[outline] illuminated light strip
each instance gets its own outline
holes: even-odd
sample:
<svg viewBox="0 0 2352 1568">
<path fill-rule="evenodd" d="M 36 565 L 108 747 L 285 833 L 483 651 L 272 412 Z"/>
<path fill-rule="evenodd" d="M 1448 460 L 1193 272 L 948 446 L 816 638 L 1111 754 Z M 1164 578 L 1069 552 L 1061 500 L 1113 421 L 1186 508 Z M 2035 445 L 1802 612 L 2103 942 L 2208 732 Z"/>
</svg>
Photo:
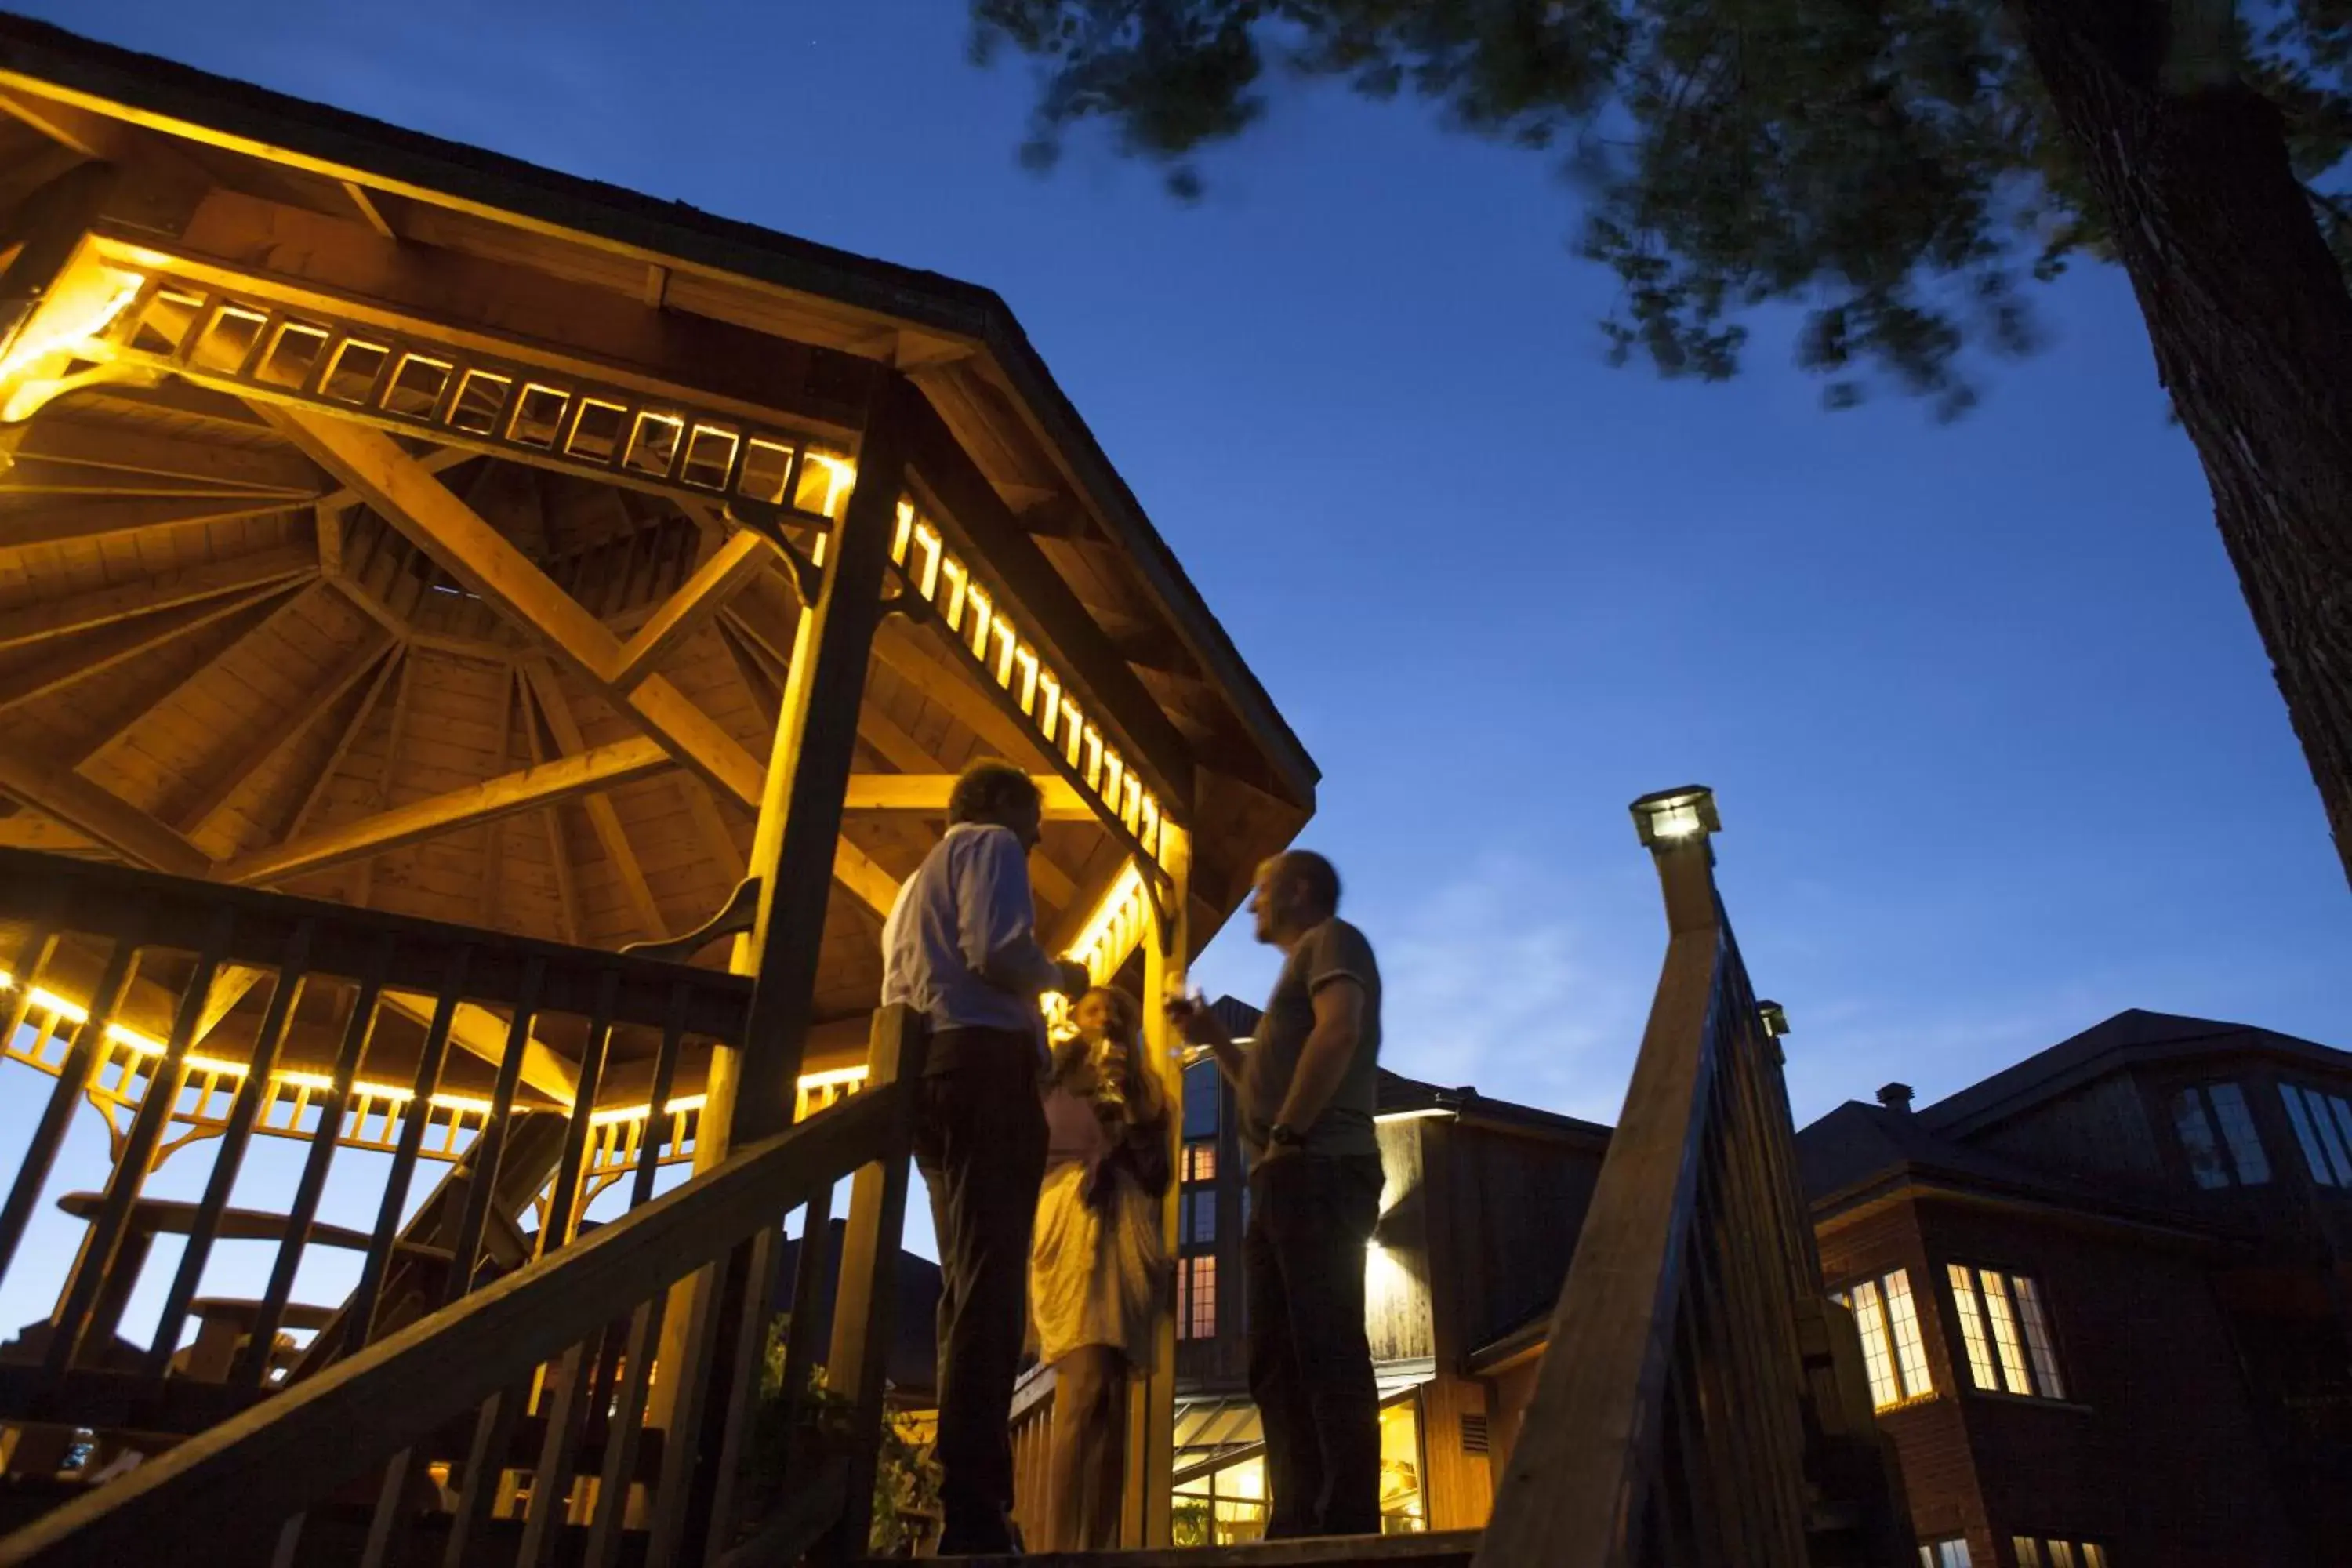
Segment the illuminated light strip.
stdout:
<svg viewBox="0 0 2352 1568">
<path fill-rule="evenodd" d="M 618 1108 L 592 1113 L 591 1127 L 598 1127 L 648 1118 L 653 1108 L 649 1102 L 629 1107 Z M 707 1101 L 707 1095 L 697 1094 L 670 1100 L 663 1107 L 664 1113 L 671 1115 L 701 1109 Z"/>
<path fill-rule="evenodd" d="M 148 280 L 141 274 L 115 268 L 91 265 L 71 267 L 51 289 L 0 360 L 0 384 L 8 393 L 0 406 L 0 422 L 16 423 L 28 418 L 67 385 L 68 378 L 59 374 L 41 374 L 44 370 L 60 372 L 73 360 L 104 353 L 93 344 L 140 296 Z"/>
<path fill-rule="evenodd" d="M 1130 832 L 1150 858 L 1160 858 L 1159 828 L 1163 814 L 1155 797 L 1140 785 L 1129 761 L 1105 742 L 1097 726 L 1088 721 L 1066 682 L 998 613 L 993 596 L 964 563 L 945 546 L 940 531 L 908 502 L 900 502 L 890 555 L 916 595 L 934 605 L 952 643 L 968 655 L 982 679 L 1008 695 L 1047 749 L 1055 749 L 1104 805 L 1108 816 Z M 948 589 L 941 603 L 941 582 Z"/>
</svg>

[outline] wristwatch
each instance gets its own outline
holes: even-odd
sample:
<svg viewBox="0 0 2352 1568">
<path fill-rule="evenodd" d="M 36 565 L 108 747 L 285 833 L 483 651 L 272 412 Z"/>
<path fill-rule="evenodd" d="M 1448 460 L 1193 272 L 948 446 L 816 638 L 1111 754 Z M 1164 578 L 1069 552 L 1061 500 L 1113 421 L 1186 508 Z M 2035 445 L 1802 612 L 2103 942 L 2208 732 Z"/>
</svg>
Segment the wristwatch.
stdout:
<svg viewBox="0 0 2352 1568">
<path fill-rule="evenodd" d="M 1268 1129 L 1267 1141 L 1270 1146 L 1303 1147 L 1307 1141 L 1305 1135 L 1286 1122 L 1276 1122 Z"/>
</svg>

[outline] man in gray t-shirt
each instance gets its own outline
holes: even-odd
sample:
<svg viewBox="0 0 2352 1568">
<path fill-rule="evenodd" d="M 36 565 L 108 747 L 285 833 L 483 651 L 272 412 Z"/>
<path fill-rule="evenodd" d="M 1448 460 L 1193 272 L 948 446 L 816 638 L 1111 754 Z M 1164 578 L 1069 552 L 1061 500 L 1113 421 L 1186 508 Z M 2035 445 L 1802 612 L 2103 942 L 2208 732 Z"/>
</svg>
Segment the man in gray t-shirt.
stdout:
<svg viewBox="0 0 2352 1568">
<path fill-rule="evenodd" d="M 1236 1089 L 1244 1139 L 1251 1156 L 1252 1212 L 1244 1248 L 1250 1387 L 1262 1418 L 1271 1502 L 1267 1539 L 1380 1531 L 1378 1398 L 1365 1323 L 1365 1258 L 1378 1216 L 1382 1174 L 1374 1129 L 1381 985 L 1370 945 L 1360 931 L 1338 917 L 1339 878 L 1328 860 L 1307 851 L 1290 851 L 1260 867 L 1250 903 L 1259 941 L 1282 948 L 1286 959 L 1253 1043 L 1237 1044 L 1207 1008 L 1178 997 L 1168 1007 L 1188 1041 L 1210 1047 Z"/>
</svg>

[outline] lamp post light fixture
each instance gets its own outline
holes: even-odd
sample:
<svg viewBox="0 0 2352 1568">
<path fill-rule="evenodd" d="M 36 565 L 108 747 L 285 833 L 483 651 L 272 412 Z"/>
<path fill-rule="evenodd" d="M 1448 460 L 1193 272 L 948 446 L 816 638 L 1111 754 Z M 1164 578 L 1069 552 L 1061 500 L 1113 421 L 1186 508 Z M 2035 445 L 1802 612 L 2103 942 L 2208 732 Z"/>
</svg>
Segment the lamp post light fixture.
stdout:
<svg viewBox="0 0 2352 1568">
<path fill-rule="evenodd" d="M 1643 846 L 1656 850 L 1696 840 L 1721 829 L 1712 789 L 1699 785 L 1689 785 L 1647 795 L 1633 803 L 1631 808 Z"/>
<path fill-rule="evenodd" d="M 1757 1004 L 1760 1022 L 1768 1037 L 1778 1039 L 1790 1032 L 1785 1009 L 1777 1002 L 1766 1000 Z"/>
</svg>

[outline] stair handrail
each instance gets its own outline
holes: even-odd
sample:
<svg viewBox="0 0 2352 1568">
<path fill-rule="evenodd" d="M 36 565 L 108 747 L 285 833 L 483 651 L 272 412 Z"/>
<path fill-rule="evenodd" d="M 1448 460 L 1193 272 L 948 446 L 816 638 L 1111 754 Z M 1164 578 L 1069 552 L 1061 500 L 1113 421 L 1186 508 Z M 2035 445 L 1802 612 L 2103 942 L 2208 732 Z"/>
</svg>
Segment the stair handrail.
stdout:
<svg viewBox="0 0 2352 1568">
<path fill-rule="evenodd" d="M 1810 1426 L 1801 1303 L 1820 1297 L 1819 1265 L 1797 1178 L 1779 1047 L 1757 1005 L 1713 879 L 1713 795 L 1696 786 L 1643 798 L 1633 809 L 1660 872 L 1670 935 L 1636 1064 L 1553 1317 L 1537 1387 L 1497 1488 L 1476 1568 L 1628 1568 L 1664 1562 L 1799 1568 L 1808 1562 Z"/>
<path fill-rule="evenodd" d="M 91 1568 L 144 1560 L 165 1540 L 180 1565 L 249 1561 L 256 1535 L 301 1513 L 516 1384 L 678 1281 L 713 1264 L 843 1177 L 897 1151 L 902 1163 L 912 1090 L 905 1080 L 878 1084 L 775 1136 L 737 1151 L 681 1185 L 555 1252 L 392 1334 L 267 1403 L 204 1433 L 0 1540 L 0 1568 Z"/>
</svg>

